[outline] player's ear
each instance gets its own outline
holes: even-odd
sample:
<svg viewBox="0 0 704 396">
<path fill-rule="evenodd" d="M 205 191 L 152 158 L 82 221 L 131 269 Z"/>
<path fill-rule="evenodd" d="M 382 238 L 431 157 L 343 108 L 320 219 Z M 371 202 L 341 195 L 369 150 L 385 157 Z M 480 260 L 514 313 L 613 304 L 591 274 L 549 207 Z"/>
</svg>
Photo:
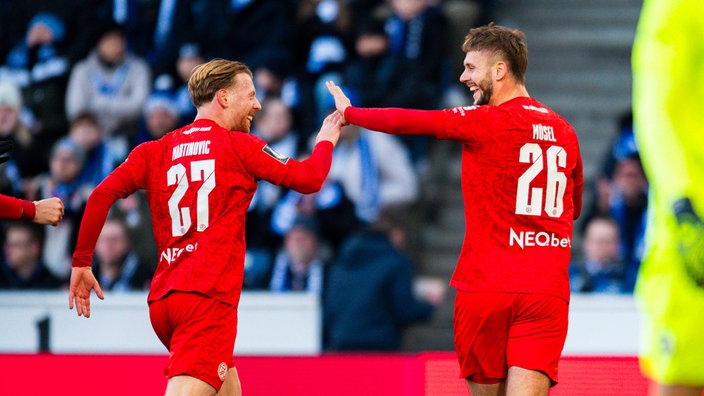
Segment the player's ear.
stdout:
<svg viewBox="0 0 704 396">
<path fill-rule="evenodd" d="M 496 80 L 502 80 L 506 75 L 508 71 L 508 68 L 506 63 L 502 61 L 498 61 L 494 66 L 493 71 L 495 81 Z"/>
<path fill-rule="evenodd" d="M 223 107 L 229 107 L 230 103 L 228 90 L 223 88 L 223 89 L 218 90 L 215 95 L 215 98 L 220 106 Z"/>
</svg>

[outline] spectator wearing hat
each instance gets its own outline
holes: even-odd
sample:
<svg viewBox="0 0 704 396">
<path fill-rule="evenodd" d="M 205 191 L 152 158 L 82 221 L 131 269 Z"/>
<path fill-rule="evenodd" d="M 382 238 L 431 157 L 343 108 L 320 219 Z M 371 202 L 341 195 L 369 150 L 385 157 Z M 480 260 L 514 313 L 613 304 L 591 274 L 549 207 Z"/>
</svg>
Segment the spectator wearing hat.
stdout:
<svg viewBox="0 0 704 396">
<path fill-rule="evenodd" d="M 144 126 L 136 137 L 134 146 L 147 141 L 159 139 L 168 132 L 177 129 L 181 122 L 181 116 L 179 106 L 175 98 L 167 91 L 155 91 L 149 96 L 144 105 L 143 114 L 143 120 Z"/>
<path fill-rule="evenodd" d="M 44 249 L 43 259 L 52 273 L 61 278 L 65 278 L 69 275 L 71 268 L 71 253 L 74 249 L 78 228 L 85 206 L 86 201 L 94 186 L 86 183 L 79 178 L 86 159 L 85 151 L 67 135 L 55 143 L 52 149 L 50 161 L 50 169 L 48 173 L 37 178 L 37 198 L 42 199 L 52 197 L 59 197 L 64 202 L 64 219 L 55 227 L 46 226 L 46 238 Z"/>
<path fill-rule="evenodd" d="M 179 85 L 175 91 L 175 98 L 179 111 L 182 124 L 188 123 L 195 118 L 196 113 L 196 109 L 191 100 L 187 85 L 187 83 L 195 67 L 205 62 L 205 60 L 201 54 L 200 46 L 198 44 L 189 42 L 182 45 L 179 50 L 179 54 L 176 63 L 176 69 Z"/>
<path fill-rule="evenodd" d="M 323 288 L 323 276 L 325 265 L 320 246 L 318 228 L 314 217 L 298 217 L 284 237 L 283 247 L 274 260 L 273 269 L 269 289 L 278 292 L 292 291 L 307 292 L 321 295 Z"/>
<path fill-rule="evenodd" d="M 91 113 L 79 113 L 71 122 L 68 133 L 69 138 L 84 150 L 85 154 L 85 162 L 79 177 L 81 182 L 94 187 L 96 186 L 124 159 L 119 156 L 106 141 L 105 136 L 96 116 Z"/>
<path fill-rule="evenodd" d="M 64 110 L 64 96 L 70 68 L 70 63 L 64 52 L 63 41 L 65 37 L 65 30 L 64 21 L 55 14 L 47 12 L 40 12 L 35 15 L 28 24 L 24 38 L 14 46 L 8 55 L 6 62 L 0 69 L 0 78 L 8 78 L 14 81 L 23 91 L 24 105 L 34 115 L 37 129 L 42 133 L 45 145 L 49 146 L 65 132 L 67 124 L 66 116 Z"/>
<path fill-rule="evenodd" d="M 145 60 L 131 53 L 128 49 L 124 31 L 120 26 L 114 25 L 105 29 L 94 49 L 89 56 L 76 64 L 72 69 L 66 94 L 66 112 L 71 119 L 81 113 L 90 112 L 96 115 L 108 141 L 115 151 L 126 157 L 130 142 L 139 130 L 139 124 L 144 104 L 151 90 L 151 71 Z"/>
</svg>

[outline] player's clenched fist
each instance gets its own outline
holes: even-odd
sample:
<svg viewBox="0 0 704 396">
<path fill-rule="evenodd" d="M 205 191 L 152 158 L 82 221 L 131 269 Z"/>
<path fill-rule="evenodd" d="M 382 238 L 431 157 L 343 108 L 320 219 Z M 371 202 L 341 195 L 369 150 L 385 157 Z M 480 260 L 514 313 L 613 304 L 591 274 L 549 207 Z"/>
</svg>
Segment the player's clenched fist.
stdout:
<svg viewBox="0 0 704 396">
<path fill-rule="evenodd" d="M 64 214 L 64 206 L 61 200 L 56 197 L 51 197 L 43 200 L 35 201 L 36 213 L 33 221 L 36 223 L 46 225 L 52 225 L 56 226 L 62 219 Z"/>
</svg>

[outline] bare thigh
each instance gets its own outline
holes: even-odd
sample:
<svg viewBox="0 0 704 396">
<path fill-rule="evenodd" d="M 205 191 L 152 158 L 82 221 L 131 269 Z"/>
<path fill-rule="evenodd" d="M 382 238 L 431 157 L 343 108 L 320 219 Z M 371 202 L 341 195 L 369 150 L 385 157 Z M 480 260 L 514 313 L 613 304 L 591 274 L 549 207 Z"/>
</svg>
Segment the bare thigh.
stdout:
<svg viewBox="0 0 704 396">
<path fill-rule="evenodd" d="M 506 383 L 506 394 L 510 396 L 547 396 L 550 388 L 550 380 L 548 376 L 540 371 L 530 370 L 515 366 L 511 366 L 508 371 L 508 375 Z"/>
<path fill-rule="evenodd" d="M 649 396 L 701 396 L 703 393 L 703 388 L 701 387 L 680 386 L 674 385 L 660 385 L 655 383 L 651 383 L 649 389 Z"/>
<path fill-rule="evenodd" d="M 206 382 L 194 377 L 186 375 L 179 375 L 172 377 L 168 380 L 166 389 L 165 396 L 214 396 L 217 394 L 215 388 Z"/>
<path fill-rule="evenodd" d="M 228 371 L 224 382 L 220 390 L 217 394 L 219 396 L 242 396 L 241 386 L 236 368 L 232 366 Z"/>
<path fill-rule="evenodd" d="M 502 396 L 506 395 L 506 382 L 504 381 L 494 384 L 481 384 L 473 382 L 467 380 L 468 387 L 472 396 Z"/>
</svg>

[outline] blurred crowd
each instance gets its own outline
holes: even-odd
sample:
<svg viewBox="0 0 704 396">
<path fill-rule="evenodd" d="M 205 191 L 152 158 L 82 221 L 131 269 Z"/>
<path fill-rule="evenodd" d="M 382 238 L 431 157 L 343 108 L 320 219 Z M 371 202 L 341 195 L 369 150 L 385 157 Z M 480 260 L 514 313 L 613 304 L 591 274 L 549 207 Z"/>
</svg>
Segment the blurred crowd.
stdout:
<svg viewBox="0 0 704 396">
<path fill-rule="evenodd" d="M 0 1 L 0 138 L 13 141 L 12 159 L 0 168 L 0 193 L 32 200 L 56 196 L 65 203 L 65 217 L 57 227 L 6 222 L 3 229 L 4 251 L 0 274 L 0 289 L 65 288 L 77 233 L 88 194 L 104 177 L 125 159 L 131 149 L 194 120 L 195 112 L 185 85 L 194 66 L 217 56 L 242 61 L 250 67 L 263 109 L 254 119 L 253 131 L 283 155 L 301 158 L 312 148 L 310 140 L 334 105 L 323 83 L 329 79 L 344 87 L 356 106 L 433 109 L 469 103 L 457 81 L 463 55 L 458 47 L 470 27 L 489 22 L 495 2 L 462 0 L 121 0 Z M 411 209 L 423 203 L 419 180 L 427 170 L 431 142 L 421 137 L 396 137 L 349 126 L 344 129 L 327 182 L 318 194 L 304 195 L 262 182 L 251 204 L 246 225 L 247 250 L 244 290 L 305 291 L 320 294 L 326 310 L 326 343 L 334 348 L 397 349 L 398 337 L 391 336 L 403 325 L 427 319 L 443 297 L 443 287 L 413 288 L 413 262 L 408 258 L 406 240 Z M 573 291 L 630 293 L 641 254 L 647 185 L 625 119 L 622 132 L 594 189 L 594 205 L 584 223 L 584 252 L 577 252 L 571 272 Z M 104 290 L 146 290 L 158 259 L 145 195 L 138 193 L 115 204 L 96 245 L 94 270 Z M 370 340 L 359 340 L 360 316 L 382 323 Z"/>
<path fill-rule="evenodd" d="M 32 200 L 55 196 L 65 203 L 65 219 L 55 228 L 6 221 L 3 228 L 4 243 L 0 289 L 41 289 L 66 287 L 78 229 L 89 193 L 140 143 L 155 139 L 193 120 L 195 113 L 186 85 L 193 67 L 215 57 L 242 61 L 250 67 L 263 109 L 255 118 L 252 130 L 281 154 L 301 159 L 312 149 L 311 138 L 334 105 L 323 83 L 330 79 L 345 87 L 357 105 L 432 108 L 465 103 L 449 87 L 456 78 L 461 39 L 470 27 L 479 23 L 491 2 L 453 0 L 71 0 L 59 2 L 44 0 L 20 2 L 0 0 L 0 138 L 13 141 L 12 159 L 0 168 L 0 193 Z M 410 210 L 422 202 L 419 178 L 428 168 L 429 142 L 422 138 L 399 138 L 347 126 L 336 150 L 330 176 L 320 193 L 306 196 L 262 182 L 247 215 L 247 251 L 244 290 L 305 291 L 319 294 L 328 307 L 353 298 L 360 303 L 334 308 L 336 323 L 326 324 L 326 338 L 335 348 L 398 349 L 397 331 L 404 325 L 427 319 L 443 298 L 444 286 L 414 287 L 413 267 L 405 242 Z M 138 193 L 120 201 L 113 207 L 97 243 L 93 268 L 105 291 L 146 290 L 158 260 L 145 194 Z M 348 320 L 375 311 L 366 327 L 381 321 L 373 339 L 359 341 Z"/>
</svg>

